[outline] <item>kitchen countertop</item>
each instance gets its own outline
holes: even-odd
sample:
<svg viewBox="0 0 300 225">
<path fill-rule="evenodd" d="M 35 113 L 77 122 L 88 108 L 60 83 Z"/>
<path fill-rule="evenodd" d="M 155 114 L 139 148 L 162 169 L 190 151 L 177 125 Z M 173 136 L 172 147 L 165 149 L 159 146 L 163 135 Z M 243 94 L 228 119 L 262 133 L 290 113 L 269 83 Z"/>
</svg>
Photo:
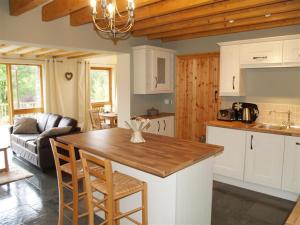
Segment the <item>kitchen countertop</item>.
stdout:
<svg viewBox="0 0 300 225">
<path fill-rule="evenodd" d="M 225 121 L 213 120 L 215 121 L 211 121 L 207 122 L 207 126 L 213 126 L 227 128 L 243 130 L 250 131 L 268 133 L 282 135 L 293 136 L 300 137 L 300 129 L 291 128 L 283 130 L 272 129 L 260 128 L 255 127 L 261 124 L 253 122 L 255 123 L 248 124 L 238 121 Z"/>
<path fill-rule="evenodd" d="M 158 176 L 163 178 L 217 154 L 223 151 L 224 147 L 220 146 L 205 144 L 198 142 L 151 134 L 147 133 L 142 133 L 146 141 L 145 143 L 134 144 L 130 142 L 131 131 L 127 129 L 117 128 L 110 129 L 100 130 L 58 137 L 57 140 L 64 143 L 73 145 L 78 148 L 83 149 L 97 155 L 136 169 Z"/>
<path fill-rule="evenodd" d="M 171 116 L 175 116 L 175 113 L 162 113 L 164 112 L 160 113 L 156 115 L 151 116 L 147 115 L 142 115 L 138 117 L 141 117 L 145 119 L 155 119 L 165 117 Z"/>
</svg>

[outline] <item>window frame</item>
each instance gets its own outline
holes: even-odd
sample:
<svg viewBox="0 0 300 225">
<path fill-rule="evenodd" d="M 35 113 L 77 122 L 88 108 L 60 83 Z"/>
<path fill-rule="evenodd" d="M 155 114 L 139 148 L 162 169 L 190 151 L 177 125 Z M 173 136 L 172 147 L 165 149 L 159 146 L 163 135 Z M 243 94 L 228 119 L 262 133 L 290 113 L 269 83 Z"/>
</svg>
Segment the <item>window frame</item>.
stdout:
<svg viewBox="0 0 300 225">
<path fill-rule="evenodd" d="M 104 107 L 102 106 L 107 105 L 112 105 L 112 68 L 110 67 L 90 67 L 90 71 L 93 70 L 104 70 L 109 71 L 109 101 L 103 102 L 96 102 L 92 103 L 92 102 L 90 103 L 92 108 Z M 91 75 L 89 78 L 90 86 L 91 84 Z M 91 98 L 90 96 L 90 100 L 91 102 Z"/>
<path fill-rule="evenodd" d="M 7 90 L 9 113 L 9 117 L 11 124 L 13 119 L 16 115 L 28 114 L 35 113 L 44 113 L 44 99 L 43 80 L 43 69 L 41 64 L 36 64 L 16 63 L 1 63 L 0 61 L 0 64 L 6 65 L 6 72 L 7 86 Z M 13 90 L 12 79 L 11 68 L 13 65 L 22 66 L 35 66 L 39 67 L 40 85 L 41 102 L 41 107 L 36 108 L 18 109 L 14 109 L 13 99 Z"/>
</svg>

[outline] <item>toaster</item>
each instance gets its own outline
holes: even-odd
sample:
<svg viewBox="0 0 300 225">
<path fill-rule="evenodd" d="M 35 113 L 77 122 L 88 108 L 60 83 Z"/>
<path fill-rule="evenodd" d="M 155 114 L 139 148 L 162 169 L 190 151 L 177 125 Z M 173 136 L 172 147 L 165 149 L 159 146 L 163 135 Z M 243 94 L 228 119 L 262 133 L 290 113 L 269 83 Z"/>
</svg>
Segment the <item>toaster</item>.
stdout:
<svg viewBox="0 0 300 225">
<path fill-rule="evenodd" d="M 231 109 L 227 109 L 219 110 L 217 117 L 218 120 L 225 121 L 234 121 L 235 119 L 235 112 L 234 110 L 230 108 Z"/>
</svg>

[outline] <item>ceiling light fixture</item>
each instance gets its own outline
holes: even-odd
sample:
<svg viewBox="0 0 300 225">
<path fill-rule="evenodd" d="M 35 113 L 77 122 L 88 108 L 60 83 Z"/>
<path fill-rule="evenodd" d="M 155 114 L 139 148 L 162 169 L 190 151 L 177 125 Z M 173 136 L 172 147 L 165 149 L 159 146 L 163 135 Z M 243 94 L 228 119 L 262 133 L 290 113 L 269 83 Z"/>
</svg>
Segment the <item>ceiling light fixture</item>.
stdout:
<svg viewBox="0 0 300 225">
<path fill-rule="evenodd" d="M 111 39 L 116 44 L 118 40 L 122 40 L 127 39 L 130 35 L 130 31 L 134 24 L 134 11 L 135 5 L 134 0 L 128 0 L 127 8 L 127 12 L 123 14 L 120 13 L 117 7 L 116 0 L 101 0 L 101 4 L 98 0 L 90 0 L 90 5 L 92 9 L 92 17 L 94 25 L 98 33 L 102 38 L 107 39 Z M 98 14 L 98 9 L 101 8 L 101 15 Z"/>
<path fill-rule="evenodd" d="M 271 16 L 271 13 L 269 13 L 267 14 L 263 15 L 267 18 Z"/>
<path fill-rule="evenodd" d="M 235 20 L 231 19 L 227 22 L 231 23 L 231 24 L 235 22 Z"/>
</svg>

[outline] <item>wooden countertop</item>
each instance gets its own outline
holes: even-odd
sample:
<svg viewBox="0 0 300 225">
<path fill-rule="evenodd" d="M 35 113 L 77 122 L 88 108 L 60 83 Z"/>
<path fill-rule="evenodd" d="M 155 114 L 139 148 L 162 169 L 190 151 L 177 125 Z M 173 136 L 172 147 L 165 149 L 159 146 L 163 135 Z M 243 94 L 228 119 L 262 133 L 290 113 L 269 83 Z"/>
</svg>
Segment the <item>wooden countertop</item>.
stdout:
<svg viewBox="0 0 300 225">
<path fill-rule="evenodd" d="M 165 117 L 171 116 L 175 116 L 175 113 L 160 113 L 157 115 L 150 116 L 148 115 L 144 115 L 138 116 L 143 118 L 146 119 L 155 119 Z"/>
<path fill-rule="evenodd" d="M 130 130 L 119 128 L 112 128 L 114 129 L 109 129 L 93 131 L 88 132 L 58 137 L 57 140 L 67 144 L 73 144 L 75 147 L 83 149 L 97 155 L 142 171 L 164 178 L 174 173 L 210 157 L 223 151 L 223 147 L 214 145 L 204 144 L 197 142 L 156 135 L 147 133 L 143 133 L 146 143 L 134 144 L 130 142 L 131 132 Z"/>
<path fill-rule="evenodd" d="M 300 137 L 300 129 L 294 129 L 292 128 L 283 130 L 271 129 L 257 128 L 256 126 L 261 124 L 257 123 L 253 123 L 249 124 L 243 123 L 239 121 L 225 121 L 213 120 L 215 121 L 211 121 L 207 122 L 207 126 L 213 126 L 227 128 L 243 130 L 250 131 L 268 133 L 281 135 L 292 136 Z"/>
</svg>

